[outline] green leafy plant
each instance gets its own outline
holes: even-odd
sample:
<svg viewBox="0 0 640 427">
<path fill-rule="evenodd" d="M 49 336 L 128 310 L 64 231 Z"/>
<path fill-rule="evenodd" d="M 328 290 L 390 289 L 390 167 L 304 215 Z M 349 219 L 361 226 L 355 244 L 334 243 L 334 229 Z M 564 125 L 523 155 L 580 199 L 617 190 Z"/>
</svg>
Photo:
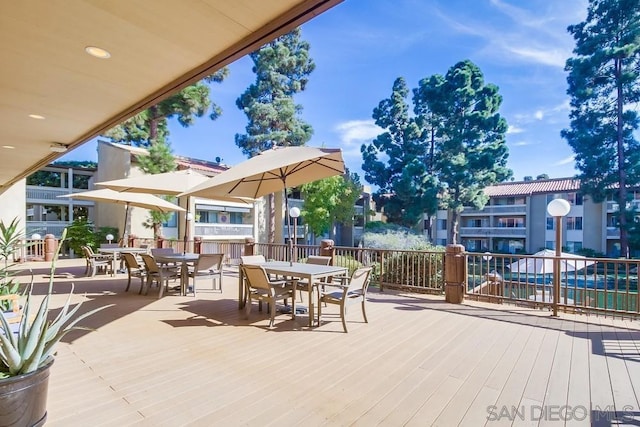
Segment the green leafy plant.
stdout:
<svg viewBox="0 0 640 427">
<path fill-rule="evenodd" d="M 6 318 L 0 314 L 0 325 L 2 329 L 0 333 L 0 378 L 5 378 L 30 373 L 49 363 L 54 354 L 56 345 L 69 331 L 81 329 L 89 329 L 77 325 L 79 321 L 109 306 L 99 307 L 86 313 L 76 316 L 82 304 L 80 302 L 71 309 L 70 304 L 73 287 L 62 309 L 52 321 L 48 319 L 49 305 L 53 292 L 53 282 L 55 275 L 56 264 L 60 250 L 60 245 L 51 264 L 48 287 L 48 291 L 37 309 L 33 307 L 35 303 L 32 296 L 33 280 L 30 284 L 23 310 L 23 314 L 16 333 L 13 332 Z M 66 238 L 66 228 L 62 235 L 61 242 Z M 33 311 L 37 312 L 31 321 Z"/>
<path fill-rule="evenodd" d="M 0 295 L 16 294 L 19 290 L 19 282 L 15 280 L 14 274 L 10 269 L 8 263 L 9 259 L 16 251 L 22 243 L 23 234 L 23 230 L 19 228 L 19 221 L 16 216 L 7 226 L 4 221 L 0 221 L 0 257 L 3 261 L 3 265 L 0 268 Z M 0 310 L 5 311 L 10 310 L 11 302 L 8 300 L 0 300 Z"/>
</svg>

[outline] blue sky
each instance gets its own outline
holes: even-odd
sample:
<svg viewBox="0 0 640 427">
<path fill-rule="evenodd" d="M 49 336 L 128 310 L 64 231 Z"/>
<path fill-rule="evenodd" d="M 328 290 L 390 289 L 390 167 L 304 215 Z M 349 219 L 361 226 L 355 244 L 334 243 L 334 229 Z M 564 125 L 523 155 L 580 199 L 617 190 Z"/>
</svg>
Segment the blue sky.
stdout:
<svg viewBox="0 0 640 427">
<path fill-rule="evenodd" d="M 510 125 L 507 140 L 510 152 L 508 164 L 517 180 L 545 173 L 553 178 L 571 176 L 576 173 L 570 147 L 560 136 L 560 131 L 568 126 L 569 102 L 564 65 L 574 46 L 574 40 L 566 30 L 567 26 L 583 21 L 586 16 L 587 0 L 536 0 L 518 1 L 496 0 L 346 0 L 337 6 L 302 26 L 302 36 L 309 42 L 316 69 L 311 75 L 307 90 L 295 99 L 304 108 L 302 116 L 314 128 L 314 135 L 308 146 L 342 147 L 346 165 L 362 177 L 360 147 L 382 131 L 373 124 L 372 112 L 379 102 L 390 95 L 393 82 L 397 77 L 403 76 L 411 88 L 416 87 L 420 79 L 437 73 L 443 74 L 458 61 L 469 59 L 478 65 L 484 74 L 486 82 L 496 84 L 503 98 L 501 113 Z M 170 141 L 175 154 L 210 160 L 220 156 L 227 165 L 234 165 L 246 159 L 234 142 L 235 133 L 243 133 L 247 122 L 246 117 L 235 105 L 235 100 L 254 80 L 250 59 L 245 57 L 229 66 L 230 75 L 223 83 L 212 86 L 211 98 L 224 109 L 222 116 L 216 122 L 203 117 L 191 128 L 182 128 L 176 121 L 170 124 Z M 96 160 L 95 142 L 90 142 L 62 157 L 67 160 Z"/>
</svg>

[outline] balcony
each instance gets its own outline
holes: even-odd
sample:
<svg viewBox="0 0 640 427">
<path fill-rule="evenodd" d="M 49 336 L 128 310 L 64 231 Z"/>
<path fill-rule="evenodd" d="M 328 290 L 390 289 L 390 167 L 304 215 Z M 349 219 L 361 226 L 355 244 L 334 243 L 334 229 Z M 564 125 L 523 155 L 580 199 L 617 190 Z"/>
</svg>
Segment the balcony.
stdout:
<svg viewBox="0 0 640 427">
<path fill-rule="evenodd" d="M 460 227 L 460 237 L 515 237 L 526 238 L 526 228 L 522 227 L 516 227 L 512 228 L 506 227 Z"/>
<path fill-rule="evenodd" d="M 611 318 L 560 314 L 556 319 L 546 311 L 466 301 L 460 305 L 445 303 L 442 296 L 411 294 L 402 291 L 370 289 L 367 310 L 369 324 L 364 322 L 356 305 L 347 314 L 349 333 L 344 335 L 336 307 L 323 307 L 323 321 L 320 327 L 307 328 L 307 315 L 277 314 L 275 328 L 267 329 L 267 314 L 254 309 L 248 319 L 238 308 L 238 269 L 226 268 L 222 293 L 208 291 L 204 281 L 197 298 L 168 295 L 159 300 L 152 289 L 146 297 L 125 291 L 127 275 L 83 277 L 84 260 L 62 260 L 56 277 L 75 277 L 76 292 L 71 304 L 85 299 L 85 309 L 114 304 L 85 321 L 93 330 L 71 334 L 60 344 L 49 382 L 47 426 L 115 424 L 119 425 L 356 425 L 486 425 L 488 420 L 508 421 L 504 409 L 522 411 L 525 423 L 538 424 L 543 410 L 569 409 L 569 414 L 584 418 L 581 425 L 589 425 L 589 421 L 639 416 L 634 390 L 640 389 L 637 342 L 640 335 L 638 324 Z M 53 296 L 52 305 L 61 307 L 67 295 L 63 291 Z M 37 287 L 46 279 L 36 275 Z M 545 412 L 549 423 L 555 412 Z M 267 365 L 271 374 L 263 374 Z"/>
<path fill-rule="evenodd" d="M 26 236 L 30 236 L 35 233 L 40 234 L 43 239 L 46 234 L 53 234 L 56 238 L 60 238 L 64 229 L 68 227 L 72 224 L 71 222 L 61 221 L 26 221 Z"/>
<path fill-rule="evenodd" d="M 85 189 L 72 189 L 56 187 L 29 186 L 26 186 L 26 201 L 29 203 L 42 203 L 55 201 L 55 204 L 68 204 L 71 199 L 58 198 L 58 196 L 73 193 L 88 191 Z M 74 201 L 74 204 L 79 204 L 80 201 Z"/>
<path fill-rule="evenodd" d="M 200 223 L 195 225 L 195 236 L 201 237 L 206 240 L 209 237 L 214 237 L 218 238 L 225 237 L 232 237 L 236 238 L 253 236 L 253 225 L 249 224 L 216 224 L 212 223 L 204 224 Z"/>
<path fill-rule="evenodd" d="M 462 217 L 468 216 L 491 215 L 526 215 L 527 211 L 526 209 L 526 205 L 487 205 L 481 210 L 476 209 L 469 207 L 465 207 L 463 211 L 460 215 Z"/>
<path fill-rule="evenodd" d="M 620 229 L 617 227 L 607 227 L 606 232 L 607 230 L 607 239 L 619 239 L 620 237 Z"/>
</svg>

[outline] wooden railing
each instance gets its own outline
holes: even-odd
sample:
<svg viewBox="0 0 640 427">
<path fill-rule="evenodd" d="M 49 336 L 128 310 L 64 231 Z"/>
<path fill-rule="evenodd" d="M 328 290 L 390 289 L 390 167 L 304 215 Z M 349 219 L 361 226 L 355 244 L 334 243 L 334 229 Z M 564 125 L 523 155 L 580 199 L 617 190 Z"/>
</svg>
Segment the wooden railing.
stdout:
<svg viewBox="0 0 640 427">
<path fill-rule="evenodd" d="M 588 258 L 583 260 L 567 257 L 560 257 L 559 290 L 561 294 L 557 304 L 562 310 L 571 312 L 598 313 L 635 317 L 640 315 L 640 295 L 638 291 L 638 271 L 640 267 L 640 260 L 634 259 Z M 467 254 L 468 277 L 467 288 L 467 296 L 476 299 L 500 303 L 510 303 L 551 309 L 553 305 L 554 256 L 536 257 L 529 255 L 479 254 Z M 533 269 L 533 265 L 513 270 L 513 264 L 525 258 L 538 260 L 538 265 L 546 265 L 544 269 Z"/>
</svg>

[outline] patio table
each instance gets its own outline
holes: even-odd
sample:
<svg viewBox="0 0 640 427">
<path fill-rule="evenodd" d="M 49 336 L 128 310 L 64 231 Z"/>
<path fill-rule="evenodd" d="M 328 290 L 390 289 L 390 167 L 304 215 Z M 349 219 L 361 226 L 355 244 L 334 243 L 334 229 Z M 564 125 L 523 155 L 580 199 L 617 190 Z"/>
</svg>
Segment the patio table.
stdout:
<svg viewBox="0 0 640 427">
<path fill-rule="evenodd" d="M 200 255 L 196 253 L 176 253 L 174 254 L 158 254 L 154 255 L 154 259 L 159 263 L 163 264 L 172 263 L 181 263 L 181 270 L 180 281 L 181 295 L 184 296 L 187 294 L 188 272 L 188 263 L 191 263 L 197 261 Z"/>
<path fill-rule="evenodd" d="M 130 253 L 134 254 L 141 253 L 146 253 L 148 250 L 144 248 L 126 247 L 116 247 L 112 248 L 102 248 L 98 249 L 100 253 L 105 254 L 112 254 L 112 277 L 116 271 L 116 264 L 118 257 L 120 253 Z"/>
<path fill-rule="evenodd" d="M 315 298 L 314 294 L 317 284 L 321 279 L 325 279 L 331 277 L 345 276 L 348 272 L 347 267 L 321 265 L 304 263 L 294 263 L 279 261 L 268 261 L 270 262 L 255 264 L 262 266 L 268 274 L 272 274 L 290 277 L 297 279 L 306 279 L 308 284 L 309 304 L 309 327 L 313 327 L 314 318 Z M 239 277 L 239 308 L 243 307 L 245 303 L 245 295 L 246 291 L 242 271 L 240 268 Z M 292 313 L 294 319 L 296 313 Z M 294 292 L 293 298 L 296 297 Z"/>
</svg>

